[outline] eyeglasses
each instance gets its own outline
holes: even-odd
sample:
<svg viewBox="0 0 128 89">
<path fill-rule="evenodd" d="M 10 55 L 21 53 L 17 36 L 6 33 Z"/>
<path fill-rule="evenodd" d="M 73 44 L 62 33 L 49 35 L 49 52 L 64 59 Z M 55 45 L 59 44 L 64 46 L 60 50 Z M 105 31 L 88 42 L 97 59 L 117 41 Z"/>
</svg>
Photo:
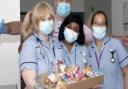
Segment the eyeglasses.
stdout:
<svg viewBox="0 0 128 89">
<path fill-rule="evenodd" d="M 98 23 L 94 22 L 93 25 L 96 26 L 106 26 L 106 23 Z"/>
<path fill-rule="evenodd" d="M 69 2 L 70 4 L 71 0 L 57 0 L 60 2 Z"/>
</svg>

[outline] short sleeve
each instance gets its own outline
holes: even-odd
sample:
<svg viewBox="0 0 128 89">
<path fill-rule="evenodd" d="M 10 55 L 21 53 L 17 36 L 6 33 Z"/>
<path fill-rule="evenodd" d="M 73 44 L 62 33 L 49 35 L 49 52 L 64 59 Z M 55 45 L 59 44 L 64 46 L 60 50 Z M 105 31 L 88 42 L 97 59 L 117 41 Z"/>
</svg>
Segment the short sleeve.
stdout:
<svg viewBox="0 0 128 89">
<path fill-rule="evenodd" d="M 119 61 L 119 63 L 122 69 L 123 68 L 127 65 L 128 65 L 128 54 L 126 50 L 122 44 L 120 40 L 116 40 L 115 44 L 117 45 L 117 49 L 119 60 L 118 58 Z"/>
<path fill-rule="evenodd" d="M 0 19 L 0 34 L 4 33 L 5 31 L 5 24 L 3 19 Z"/>
<path fill-rule="evenodd" d="M 34 42 L 31 40 L 26 40 L 23 45 L 19 58 L 20 70 L 21 71 L 23 71 L 25 69 L 35 70 L 36 71 L 37 60 L 36 59 L 36 52 L 35 47 L 36 49 Z"/>
</svg>

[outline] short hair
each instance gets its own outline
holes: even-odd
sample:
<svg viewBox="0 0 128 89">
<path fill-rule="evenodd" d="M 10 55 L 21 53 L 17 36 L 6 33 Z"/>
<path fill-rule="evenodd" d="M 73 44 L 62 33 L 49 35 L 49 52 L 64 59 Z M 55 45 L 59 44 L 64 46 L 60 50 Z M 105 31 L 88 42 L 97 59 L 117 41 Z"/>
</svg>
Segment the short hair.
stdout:
<svg viewBox="0 0 128 89">
<path fill-rule="evenodd" d="M 100 10 L 101 11 L 97 11 L 92 15 L 91 24 L 92 25 L 94 21 L 94 19 L 97 14 L 101 14 L 105 17 L 106 25 L 107 26 L 108 26 L 108 22 L 106 13 L 105 12 Z"/>
<path fill-rule="evenodd" d="M 85 37 L 83 29 L 83 20 L 80 15 L 79 15 L 75 13 L 70 13 L 64 20 L 61 25 L 59 29 L 59 36 L 58 37 L 59 41 L 64 41 L 65 40 L 64 35 L 64 31 L 66 26 L 71 23 L 74 22 L 78 24 L 80 28 L 79 30 L 79 34 L 77 39 L 76 42 L 80 45 L 84 45 L 85 41 Z"/>
</svg>

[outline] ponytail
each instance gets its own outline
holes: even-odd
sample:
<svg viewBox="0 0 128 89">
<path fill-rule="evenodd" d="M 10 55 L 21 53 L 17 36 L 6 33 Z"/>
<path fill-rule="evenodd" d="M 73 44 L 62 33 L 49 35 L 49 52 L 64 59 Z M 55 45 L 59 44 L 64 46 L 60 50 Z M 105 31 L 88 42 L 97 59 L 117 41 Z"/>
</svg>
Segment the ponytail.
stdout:
<svg viewBox="0 0 128 89">
<path fill-rule="evenodd" d="M 24 42 L 33 32 L 32 21 L 32 11 L 29 11 L 25 16 L 23 23 L 23 29 L 22 27 L 23 31 L 23 38 Z"/>
</svg>

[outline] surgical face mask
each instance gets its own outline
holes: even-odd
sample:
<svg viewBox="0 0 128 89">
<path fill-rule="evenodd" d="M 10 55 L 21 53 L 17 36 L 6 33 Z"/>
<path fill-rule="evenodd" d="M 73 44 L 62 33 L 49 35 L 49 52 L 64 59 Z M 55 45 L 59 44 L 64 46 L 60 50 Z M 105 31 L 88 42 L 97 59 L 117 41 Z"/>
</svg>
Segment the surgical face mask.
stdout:
<svg viewBox="0 0 128 89">
<path fill-rule="evenodd" d="M 52 32 L 54 28 L 54 24 L 53 20 L 48 20 L 50 21 L 43 21 L 45 22 L 42 21 L 40 22 L 39 27 L 40 32 L 44 35 L 49 35 L 51 32 L 52 34 Z"/>
<path fill-rule="evenodd" d="M 106 27 L 100 27 L 94 26 L 92 27 L 93 31 L 93 35 L 95 39 L 102 40 L 106 35 Z"/>
<path fill-rule="evenodd" d="M 77 33 L 72 30 L 68 28 L 65 28 L 64 33 L 65 40 L 70 43 L 72 43 L 77 40 L 78 36 L 78 33 Z"/>
<path fill-rule="evenodd" d="M 71 10 L 71 5 L 69 3 L 63 2 L 62 3 L 58 3 L 57 5 L 56 12 L 59 16 L 61 16 L 65 17 L 69 15 Z"/>
</svg>

